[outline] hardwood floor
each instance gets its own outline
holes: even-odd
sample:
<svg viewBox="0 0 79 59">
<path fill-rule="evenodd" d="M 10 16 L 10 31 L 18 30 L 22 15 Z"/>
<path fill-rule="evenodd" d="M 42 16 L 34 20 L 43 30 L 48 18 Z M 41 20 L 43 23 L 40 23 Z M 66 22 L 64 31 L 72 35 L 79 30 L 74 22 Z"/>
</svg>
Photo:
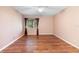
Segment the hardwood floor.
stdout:
<svg viewBox="0 0 79 59">
<path fill-rule="evenodd" d="M 27 53 L 25 52 L 33 53 L 31 52 L 40 53 L 67 53 L 71 52 L 69 53 L 75 52 L 79 52 L 79 50 L 74 47 L 73 47 L 60 39 L 56 37 L 51 35 L 49 36 L 44 35 L 42 36 L 37 36 L 39 37 L 35 36 L 24 36 L 8 47 L 1 52 L 8 53 Z"/>
</svg>

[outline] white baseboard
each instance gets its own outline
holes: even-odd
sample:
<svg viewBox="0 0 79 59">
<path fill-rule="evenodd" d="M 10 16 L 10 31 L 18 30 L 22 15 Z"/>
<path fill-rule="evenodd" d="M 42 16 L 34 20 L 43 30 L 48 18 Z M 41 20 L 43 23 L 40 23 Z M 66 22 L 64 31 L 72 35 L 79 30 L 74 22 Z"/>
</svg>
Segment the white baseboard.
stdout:
<svg viewBox="0 0 79 59">
<path fill-rule="evenodd" d="M 78 49 L 79 49 L 79 47 L 66 40 L 55 34 L 54 35 L 67 43 Z"/>
<path fill-rule="evenodd" d="M 53 33 L 39 33 L 39 35 L 53 35 Z M 35 34 L 27 34 L 30 35 L 37 35 Z"/>
<path fill-rule="evenodd" d="M 23 36 L 24 36 L 24 34 L 19 37 L 15 39 L 8 44 L 2 48 L 0 50 L 1 51 L 9 46 L 17 40 Z"/>
<path fill-rule="evenodd" d="M 39 35 L 53 35 L 53 33 L 39 33 Z"/>
</svg>

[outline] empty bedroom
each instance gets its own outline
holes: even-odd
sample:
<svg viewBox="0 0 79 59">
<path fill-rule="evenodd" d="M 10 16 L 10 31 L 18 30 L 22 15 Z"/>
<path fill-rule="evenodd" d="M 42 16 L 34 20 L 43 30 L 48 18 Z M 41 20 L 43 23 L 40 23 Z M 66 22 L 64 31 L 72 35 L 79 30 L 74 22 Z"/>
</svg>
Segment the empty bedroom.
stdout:
<svg viewBox="0 0 79 59">
<path fill-rule="evenodd" d="M 74 6 L 76 7 L 71 6 L 73 7 L 61 6 L 0 6 L 0 52 L 3 53 L 78 53 L 79 51 L 79 7 Z"/>
</svg>

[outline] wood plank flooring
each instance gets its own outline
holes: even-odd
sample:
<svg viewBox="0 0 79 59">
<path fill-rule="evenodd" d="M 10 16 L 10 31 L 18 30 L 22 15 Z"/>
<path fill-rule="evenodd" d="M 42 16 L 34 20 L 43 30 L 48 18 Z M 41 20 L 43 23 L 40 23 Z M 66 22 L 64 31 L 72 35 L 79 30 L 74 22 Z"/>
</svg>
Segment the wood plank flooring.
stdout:
<svg viewBox="0 0 79 59">
<path fill-rule="evenodd" d="M 11 45 L 2 51 L 4 53 L 66 53 L 79 52 L 79 50 L 65 42 L 55 36 L 51 35 L 44 35 L 40 36 L 36 37 L 38 36 L 23 36 L 23 37 L 19 39 Z"/>
</svg>

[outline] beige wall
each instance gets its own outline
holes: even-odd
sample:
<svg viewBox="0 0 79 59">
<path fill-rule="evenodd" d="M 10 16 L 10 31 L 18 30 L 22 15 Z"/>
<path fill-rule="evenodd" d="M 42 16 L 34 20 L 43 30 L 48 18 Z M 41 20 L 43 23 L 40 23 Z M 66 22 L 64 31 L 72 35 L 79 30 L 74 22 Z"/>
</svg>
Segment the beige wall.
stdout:
<svg viewBox="0 0 79 59">
<path fill-rule="evenodd" d="M 27 18 L 39 18 L 39 35 L 53 35 L 53 17 L 51 16 L 38 16 L 40 17 L 36 16 L 27 16 Z M 36 35 L 36 29 L 34 28 L 32 29 L 28 29 L 28 35 Z"/>
<path fill-rule="evenodd" d="M 73 44 L 73 45 L 78 47 L 79 49 L 79 7 L 67 7 L 65 10 L 54 17 L 54 34 L 59 37 L 64 39 L 64 40 Z"/>
<path fill-rule="evenodd" d="M 40 17 L 39 26 L 39 34 L 42 35 L 53 35 L 53 17 L 51 16 L 48 16 L 44 17 Z"/>
<path fill-rule="evenodd" d="M 22 14 L 20 14 L 16 11 L 13 9 L 9 7 L 0 7 L 0 49 L 4 48 L 7 44 L 9 44 L 13 41 L 19 37 L 24 34 L 24 28 L 23 23 L 23 19 L 21 15 Z"/>
</svg>

